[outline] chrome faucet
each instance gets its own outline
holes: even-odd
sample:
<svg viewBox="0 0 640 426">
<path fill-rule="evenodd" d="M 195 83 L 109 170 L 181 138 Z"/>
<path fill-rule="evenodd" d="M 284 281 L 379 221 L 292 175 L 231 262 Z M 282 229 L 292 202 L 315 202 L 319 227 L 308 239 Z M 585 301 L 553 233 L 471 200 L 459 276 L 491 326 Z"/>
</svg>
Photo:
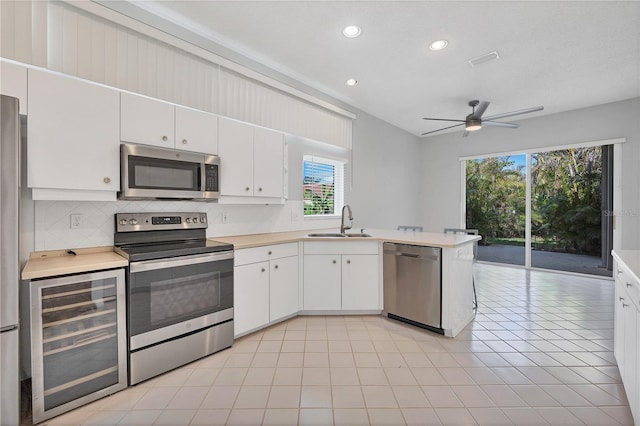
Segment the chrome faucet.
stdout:
<svg viewBox="0 0 640 426">
<path fill-rule="evenodd" d="M 351 207 L 347 204 L 345 204 L 342 209 L 341 218 L 341 224 L 340 233 L 343 234 L 345 233 L 347 229 L 351 229 L 352 228 L 352 224 L 347 226 L 346 224 L 345 226 L 345 219 L 344 214 L 346 208 L 348 211 L 348 217 L 350 221 L 353 221 L 353 217 Z"/>
</svg>

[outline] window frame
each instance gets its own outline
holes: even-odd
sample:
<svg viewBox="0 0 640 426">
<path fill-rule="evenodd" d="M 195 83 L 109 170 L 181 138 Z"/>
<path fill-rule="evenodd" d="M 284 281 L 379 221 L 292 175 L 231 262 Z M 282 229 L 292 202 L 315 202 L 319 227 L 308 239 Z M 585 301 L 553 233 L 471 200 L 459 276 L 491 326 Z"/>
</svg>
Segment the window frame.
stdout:
<svg viewBox="0 0 640 426">
<path fill-rule="evenodd" d="M 335 218 L 340 216 L 342 208 L 345 204 L 345 172 L 347 161 L 342 159 L 330 158 L 323 156 L 304 154 L 302 160 L 302 186 L 303 192 L 302 196 L 303 202 L 303 210 L 302 214 L 304 219 L 312 219 Z M 333 167 L 333 213 L 308 214 L 304 211 L 307 203 L 305 196 L 305 178 L 309 175 L 305 174 L 306 163 L 315 163 Z"/>
</svg>

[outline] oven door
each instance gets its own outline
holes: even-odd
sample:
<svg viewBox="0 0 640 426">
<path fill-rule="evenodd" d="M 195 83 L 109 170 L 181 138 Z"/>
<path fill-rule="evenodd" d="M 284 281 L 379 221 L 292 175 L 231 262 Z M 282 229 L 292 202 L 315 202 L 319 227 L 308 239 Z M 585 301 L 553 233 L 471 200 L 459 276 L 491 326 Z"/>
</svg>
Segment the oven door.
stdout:
<svg viewBox="0 0 640 426">
<path fill-rule="evenodd" d="M 127 287 L 127 309 L 130 350 L 135 350 L 224 322 L 233 319 L 233 251 L 201 254 L 130 263 Z"/>
</svg>

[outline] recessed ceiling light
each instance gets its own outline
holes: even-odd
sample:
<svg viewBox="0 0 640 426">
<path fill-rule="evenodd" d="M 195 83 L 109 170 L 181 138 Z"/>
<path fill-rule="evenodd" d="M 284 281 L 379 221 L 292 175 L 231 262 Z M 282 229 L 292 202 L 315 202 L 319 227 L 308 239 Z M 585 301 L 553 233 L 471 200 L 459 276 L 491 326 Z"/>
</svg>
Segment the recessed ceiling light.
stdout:
<svg viewBox="0 0 640 426">
<path fill-rule="evenodd" d="M 343 31 L 342 31 L 344 36 L 349 38 L 353 38 L 358 37 L 361 33 L 362 31 L 360 27 L 355 25 L 351 25 L 344 27 Z"/>
<path fill-rule="evenodd" d="M 449 43 L 445 40 L 435 40 L 437 41 L 433 41 L 429 46 L 429 49 L 433 51 L 436 51 L 443 50 L 448 44 Z"/>
<path fill-rule="evenodd" d="M 348 86 L 354 86 L 358 84 L 358 82 L 357 80 L 353 78 L 350 78 L 346 80 L 345 84 Z"/>
</svg>

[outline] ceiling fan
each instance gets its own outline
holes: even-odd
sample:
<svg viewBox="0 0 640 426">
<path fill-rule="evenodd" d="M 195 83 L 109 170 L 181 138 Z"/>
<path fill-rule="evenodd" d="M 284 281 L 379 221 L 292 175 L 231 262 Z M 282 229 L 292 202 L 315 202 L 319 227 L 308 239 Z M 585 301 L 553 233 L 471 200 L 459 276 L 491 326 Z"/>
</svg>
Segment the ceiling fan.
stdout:
<svg viewBox="0 0 640 426">
<path fill-rule="evenodd" d="M 467 136 L 469 132 L 479 130 L 484 126 L 489 126 L 511 128 L 518 128 L 519 124 L 493 121 L 494 120 L 518 115 L 543 110 L 543 106 L 533 107 L 485 117 L 482 117 L 484 113 L 490 104 L 490 102 L 476 100 L 472 100 L 467 103 L 472 109 L 472 113 L 466 116 L 465 120 L 453 119 L 429 118 L 423 118 L 424 120 L 445 121 L 458 122 L 462 123 L 423 133 L 422 136 L 448 129 L 464 125 L 465 129 L 463 137 Z"/>
</svg>

